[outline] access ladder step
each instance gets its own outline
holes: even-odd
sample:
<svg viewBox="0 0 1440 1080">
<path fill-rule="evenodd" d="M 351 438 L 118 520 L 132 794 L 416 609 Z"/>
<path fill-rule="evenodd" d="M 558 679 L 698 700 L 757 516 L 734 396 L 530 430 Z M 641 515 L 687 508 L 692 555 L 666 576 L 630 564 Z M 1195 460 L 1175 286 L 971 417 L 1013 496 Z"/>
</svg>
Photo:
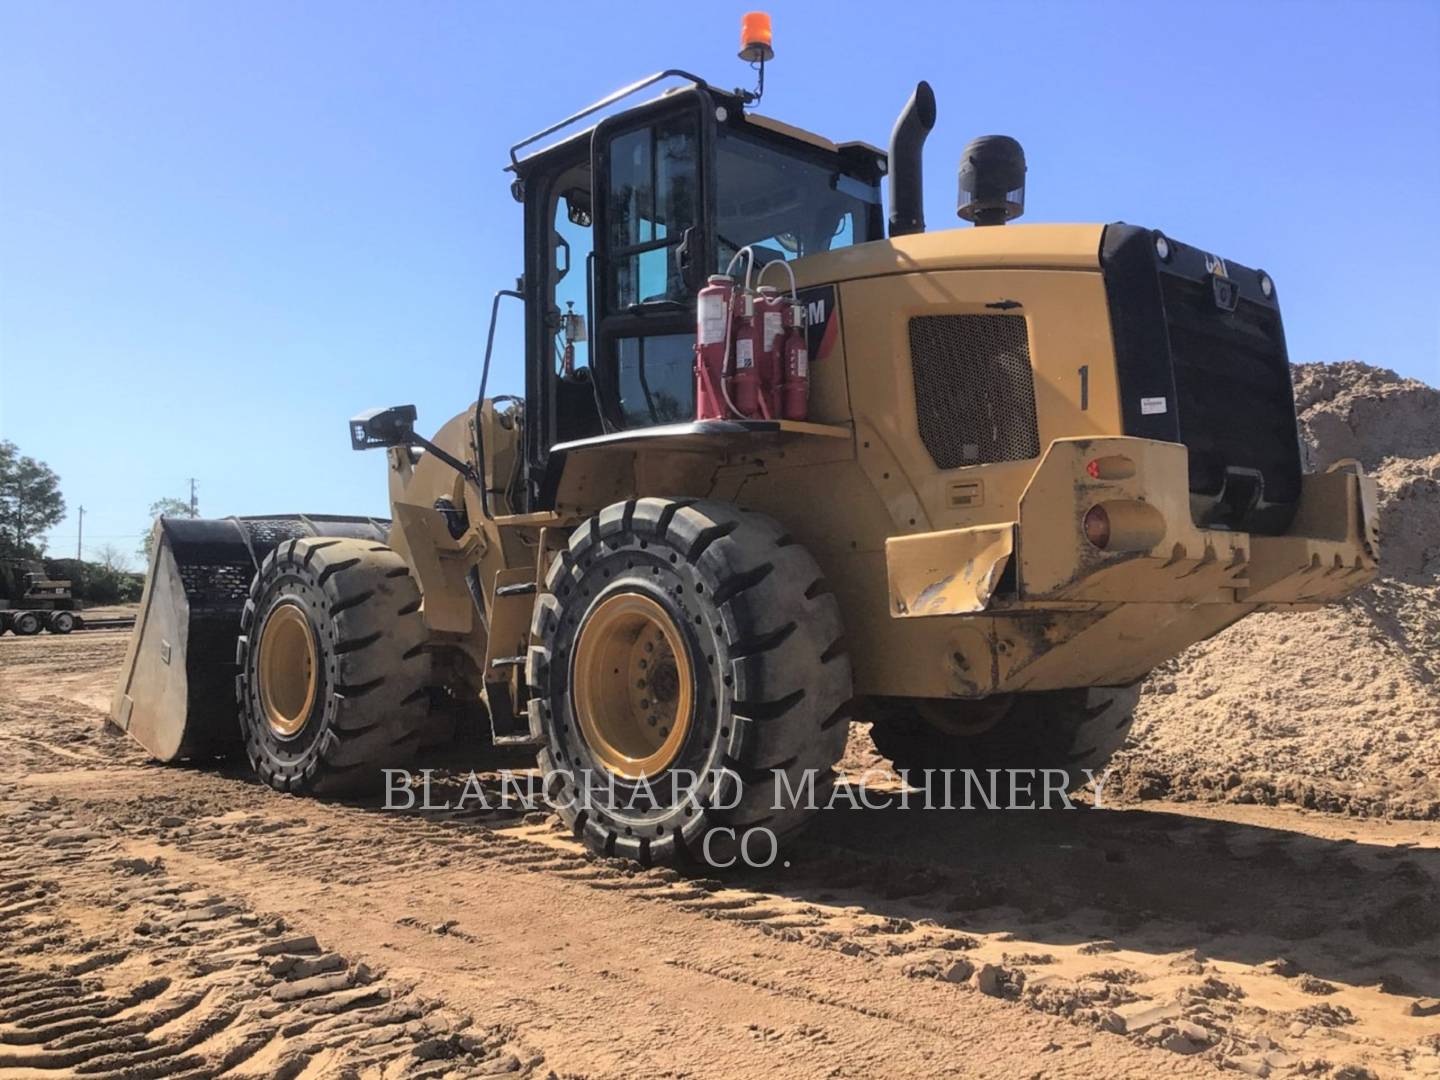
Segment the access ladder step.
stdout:
<svg viewBox="0 0 1440 1080">
<path fill-rule="evenodd" d="M 504 597 L 533 594 L 537 591 L 536 583 L 532 581 L 525 581 L 501 586 L 496 589 L 496 597 Z"/>
<path fill-rule="evenodd" d="M 491 660 L 491 667 L 495 668 L 525 666 L 526 660 L 526 656 L 510 656 L 506 657 L 497 657 Z"/>
</svg>

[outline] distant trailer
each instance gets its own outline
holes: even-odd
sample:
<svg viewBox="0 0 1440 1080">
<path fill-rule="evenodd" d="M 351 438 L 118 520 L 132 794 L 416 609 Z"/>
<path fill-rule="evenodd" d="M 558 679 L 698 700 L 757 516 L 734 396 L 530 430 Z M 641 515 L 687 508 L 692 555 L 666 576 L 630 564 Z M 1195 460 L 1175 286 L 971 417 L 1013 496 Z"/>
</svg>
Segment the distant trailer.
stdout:
<svg viewBox="0 0 1440 1080">
<path fill-rule="evenodd" d="M 135 616 L 125 616 L 102 618 L 86 618 L 79 611 L 61 610 L 6 609 L 0 611 L 0 634 L 10 631 L 19 636 L 32 636 L 44 631 L 55 634 L 67 634 L 74 631 L 128 629 L 135 625 Z"/>
</svg>

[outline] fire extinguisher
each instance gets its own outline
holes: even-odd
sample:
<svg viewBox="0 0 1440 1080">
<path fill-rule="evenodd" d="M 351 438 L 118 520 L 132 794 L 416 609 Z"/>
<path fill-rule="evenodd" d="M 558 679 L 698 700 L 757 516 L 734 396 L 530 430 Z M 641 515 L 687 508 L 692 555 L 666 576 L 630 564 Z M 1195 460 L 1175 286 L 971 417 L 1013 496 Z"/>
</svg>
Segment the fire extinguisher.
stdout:
<svg viewBox="0 0 1440 1080">
<path fill-rule="evenodd" d="M 784 419 L 802 421 L 808 419 L 808 397 L 809 389 L 808 366 L 808 353 L 805 306 L 796 299 L 791 306 L 791 319 L 784 346 L 784 373 L 782 415 Z"/>
<path fill-rule="evenodd" d="M 753 347 L 742 350 L 738 345 L 737 328 L 749 314 L 749 285 L 753 262 L 753 252 L 748 245 L 738 250 L 722 274 L 712 275 L 697 296 L 697 329 L 695 350 L 696 420 L 713 420 L 747 415 L 736 403 L 737 385 L 747 396 L 753 392 L 748 384 L 753 375 Z M 733 271 L 741 258 L 747 261 L 744 292 L 737 290 Z M 749 353 L 748 374 L 735 370 L 734 357 Z"/>
<path fill-rule="evenodd" d="M 747 287 L 740 290 L 732 299 L 733 378 L 731 384 L 733 399 L 731 403 L 740 416 L 751 419 L 763 417 L 763 399 L 760 366 L 763 362 L 763 323 L 758 308 L 756 295 Z"/>
<path fill-rule="evenodd" d="M 714 420 L 734 416 L 749 419 L 805 419 L 808 406 L 808 366 L 805 343 L 803 306 L 799 304 L 793 271 L 781 261 L 790 277 L 791 291 L 788 301 L 772 286 L 751 287 L 754 254 L 748 246 L 738 251 L 723 274 L 712 275 L 697 296 L 697 324 L 695 354 L 696 420 Z M 744 286 L 738 286 L 731 273 L 741 258 L 748 260 Z"/>
<path fill-rule="evenodd" d="M 695 373 L 696 385 L 696 420 L 717 420 L 729 417 L 728 359 L 731 313 L 735 281 L 725 273 L 711 276 L 697 295 L 697 324 Z"/>
<path fill-rule="evenodd" d="M 790 295 L 787 301 L 778 297 L 780 309 L 778 324 L 781 330 L 781 338 L 776 343 L 774 378 L 774 407 L 772 415 L 789 420 L 804 420 L 808 418 L 808 355 L 805 307 L 799 302 L 797 286 L 793 270 L 788 263 L 778 261 L 790 278 Z M 765 273 L 774 263 L 769 263 L 760 273 L 762 280 Z"/>
<path fill-rule="evenodd" d="M 760 388 L 760 401 L 766 418 L 778 418 L 781 414 L 781 389 L 784 370 L 784 351 L 788 328 L 793 317 L 791 303 L 782 298 L 778 290 L 771 286 L 761 286 L 755 302 L 755 316 L 760 331 L 757 358 Z"/>
</svg>

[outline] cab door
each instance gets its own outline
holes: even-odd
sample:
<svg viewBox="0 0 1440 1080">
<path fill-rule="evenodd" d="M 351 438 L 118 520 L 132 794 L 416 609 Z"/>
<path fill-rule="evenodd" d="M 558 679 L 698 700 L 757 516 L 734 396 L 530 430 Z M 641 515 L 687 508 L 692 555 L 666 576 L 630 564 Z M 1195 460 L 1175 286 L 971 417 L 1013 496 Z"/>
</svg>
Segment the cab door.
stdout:
<svg viewBox="0 0 1440 1080">
<path fill-rule="evenodd" d="M 619 430 L 687 421 L 694 417 L 693 356 L 696 294 L 715 264 L 713 154 L 715 108 L 712 97 L 701 88 L 692 88 L 600 123 L 593 134 L 591 147 L 594 190 L 595 290 L 593 361 L 609 428 Z"/>
</svg>

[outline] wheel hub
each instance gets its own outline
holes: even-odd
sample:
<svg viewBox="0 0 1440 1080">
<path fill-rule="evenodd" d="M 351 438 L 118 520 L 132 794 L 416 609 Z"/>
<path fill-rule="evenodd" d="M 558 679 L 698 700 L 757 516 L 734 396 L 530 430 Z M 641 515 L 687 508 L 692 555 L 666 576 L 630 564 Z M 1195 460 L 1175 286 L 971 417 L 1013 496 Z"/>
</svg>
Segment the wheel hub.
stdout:
<svg viewBox="0 0 1440 1080">
<path fill-rule="evenodd" d="M 283 602 L 272 609 L 261 631 L 258 652 L 257 674 L 261 704 L 271 730 L 280 738 L 292 738 L 305 727 L 315 703 L 318 691 L 318 650 L 310 623 L 303 609 L 291 602 Z"/>
<path fill-rule="evenodd" d="M 581 626 L 575 650 L 572 696 L 583 738 L 607 770 L 632 780 L 657 773 L 672 765 L 689 731 L 694 698 L 694 682 L 679 629 L 659 602 L 637 593 L 619 593 L 600 602 Z"/>
</svg>

